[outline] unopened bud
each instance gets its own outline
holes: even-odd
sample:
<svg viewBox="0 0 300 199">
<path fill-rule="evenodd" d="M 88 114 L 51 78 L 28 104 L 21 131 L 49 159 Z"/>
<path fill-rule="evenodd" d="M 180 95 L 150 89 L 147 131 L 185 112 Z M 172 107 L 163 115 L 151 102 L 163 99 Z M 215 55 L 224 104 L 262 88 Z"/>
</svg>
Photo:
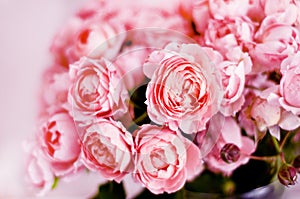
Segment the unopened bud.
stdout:
<svg viewBox="0 0 300 199">
<path fill-rule="evenodd" d="M 286 186 L 293 185 L 295 185 L 297 178 L 297 170 L 292 166 L 285 164 L 283 164 L 280 168 L 278 174 L 278 178 L 280 182 L 281 183 Z"/>
<path fill-rule="evenodd" d="M 293 163 L 293 167 L 298 171 L 296 172 L 300 173 L 300 155 L 299 155 L 294 159 Z"/>
<path fill-rule="evenodd" d="M 222 160 L 228 163 L 233 163 L 237 161 L 240 157 L 240 151 L 239 147 L 234 144 L 230 143 L 229 144 L 225 144 L 223 148 L 221 150 L 221 152 L 220 150 Z"/>
</svg>

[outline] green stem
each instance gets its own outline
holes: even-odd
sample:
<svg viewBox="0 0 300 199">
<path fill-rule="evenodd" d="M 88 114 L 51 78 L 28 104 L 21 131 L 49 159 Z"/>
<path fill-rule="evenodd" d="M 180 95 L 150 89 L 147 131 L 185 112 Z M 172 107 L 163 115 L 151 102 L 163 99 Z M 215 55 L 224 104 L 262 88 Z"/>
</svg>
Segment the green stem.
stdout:
<svg viewBox="0 0 300 199">
<path fill-rule="evenodd" d="M 58 184 L 59 179 L 60 178 L 56 177 L 55 176 L 54 181 L 51 188 L 52 190 L 56 188 Z"/>
<path fill-rule="evenodd" d="M 278 157 L 278 155 L 273 155 L 275 156 L 250 156 L 250 158 L 254 160 L 267 161 L 269 162 L 276 161 Z"/>
<path fill-rule="evenodd" d="M 278 142 L 276 138 L 273 136 L 272 135 L 272 140 L 275 148 L 278 154 L 282 153 L 281 152 L 281 147 L 280 147 Z"/>
<path fill-rule="evenodd" d="M 128 129 L 130 129 L 135 125 L 141 122 L 148 116 L 147 113 L 148 112 L 144 112 L 142 115 L 132 121 L 131 124 L 130 124 Z"/>
<path fill-rule="evenodd" d="M 286 143 L 289 136 L 287 136 L 291 133 L 287 132 L 283 139 L 281 144 L 280 145 L 280 151 L 282 151 L 284 146 Z"/>
<path fill-rule="evenodd" d="M 280 157 L 283 163 L 286 164 L 286 162 L 285 157 L 283 152 L 281 152 L 280 155 Z"/>
</svg>

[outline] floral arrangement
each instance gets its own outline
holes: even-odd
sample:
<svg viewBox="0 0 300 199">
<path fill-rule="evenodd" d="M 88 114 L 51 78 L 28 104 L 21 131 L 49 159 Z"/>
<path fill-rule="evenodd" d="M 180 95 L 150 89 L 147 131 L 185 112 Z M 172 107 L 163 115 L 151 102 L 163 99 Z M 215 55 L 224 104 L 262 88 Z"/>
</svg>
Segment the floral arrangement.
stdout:
<svg viewBox="0 0 300 199">
<path fill-rule="evenodd" d="M 28 156 L 26 166 L 27 178 L 40 194 L 45 194 L 58 186 L 60 180 L 81 172 L 95 172 L 108 183 L 100 185 L 98 198 L 125 197 L 123 185 L 130 181 L 135 194 L 126 197 L 159 197 L 162 193 L 179 198 L 179 193 L 194 192 L 215 193 L 225 196 L 242 193 L 268 184 L 277 179 L 285 186 L 294 185 L 300 168 L 300 117 L 300 13 L 300 1 L 296 0 L 173 0 L 169 2 L 121 0 L 93 0 L 86 3 L 54 37 L 50 49 L 52 60 L 42 78 L 40 109 L 36 133 L 25 145 Z"/>
</svg>

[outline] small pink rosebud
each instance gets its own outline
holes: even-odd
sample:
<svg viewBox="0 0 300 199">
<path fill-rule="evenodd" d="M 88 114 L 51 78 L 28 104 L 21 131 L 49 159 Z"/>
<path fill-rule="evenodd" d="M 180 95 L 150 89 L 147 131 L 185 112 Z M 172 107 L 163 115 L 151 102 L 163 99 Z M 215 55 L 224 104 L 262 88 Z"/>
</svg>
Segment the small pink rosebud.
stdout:
<svg viewBox="0 0 300 199">
<path fill-rule="evenodd" d="M 295 183 L 297 179 L 297 169 L 292 166 L 285 164 L 281 166 L 278 173 L 278 178 L 280 182 L 281 183 L 286 186 L 291 185 L 295 185 Z"/>
<path fill-rule="evenodd" d="M 234 144 L 230 143 L 224 145 L 220 152 L 222 160 L 229 164 L 232 163 L 237 162 L 240 157 L 240 151 L 239 147 Z"/>
<path fill-rule="evenodd" d="M 298 171 L 296 172 L 300 173 L 300 155 L 299 155 L 294 159 L 293 163 L 293 167 Z"/>
</svg>

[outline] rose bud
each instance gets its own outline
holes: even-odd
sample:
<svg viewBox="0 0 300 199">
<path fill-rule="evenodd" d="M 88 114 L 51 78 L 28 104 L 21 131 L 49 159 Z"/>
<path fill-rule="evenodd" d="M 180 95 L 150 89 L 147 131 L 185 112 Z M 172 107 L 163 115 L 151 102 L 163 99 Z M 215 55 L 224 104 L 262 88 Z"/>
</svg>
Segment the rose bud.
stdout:
<svg viewBox="0 0 300 199">
<path fill-rule="evenodd" d="M 295 185 L 295 183 L 297 179 L 297 169 L 292 166 L 285 164 L 281 166 L 278 173 L 278 178 L 280 182 L 281 183 L 286 186 L 291 185 Z"/>
<path fill-rule="evenodd" d="M 222 160 L 228 163 L 232 163 L 238 161 L 238 160 L 240 157 L 240 151 L 239 146 L 238 148 L 235 144 L 229 143 L 227 144 L 225 144 L 223 148 L 222 148 L 220 152 Z"/>
<path fill-rule="evenodd" d="M 300 173 L 300 155 L 299 155 L 294 159 L 293 163 L 293 167 L 298 171 L 296 172 Z"/>
</svg>

